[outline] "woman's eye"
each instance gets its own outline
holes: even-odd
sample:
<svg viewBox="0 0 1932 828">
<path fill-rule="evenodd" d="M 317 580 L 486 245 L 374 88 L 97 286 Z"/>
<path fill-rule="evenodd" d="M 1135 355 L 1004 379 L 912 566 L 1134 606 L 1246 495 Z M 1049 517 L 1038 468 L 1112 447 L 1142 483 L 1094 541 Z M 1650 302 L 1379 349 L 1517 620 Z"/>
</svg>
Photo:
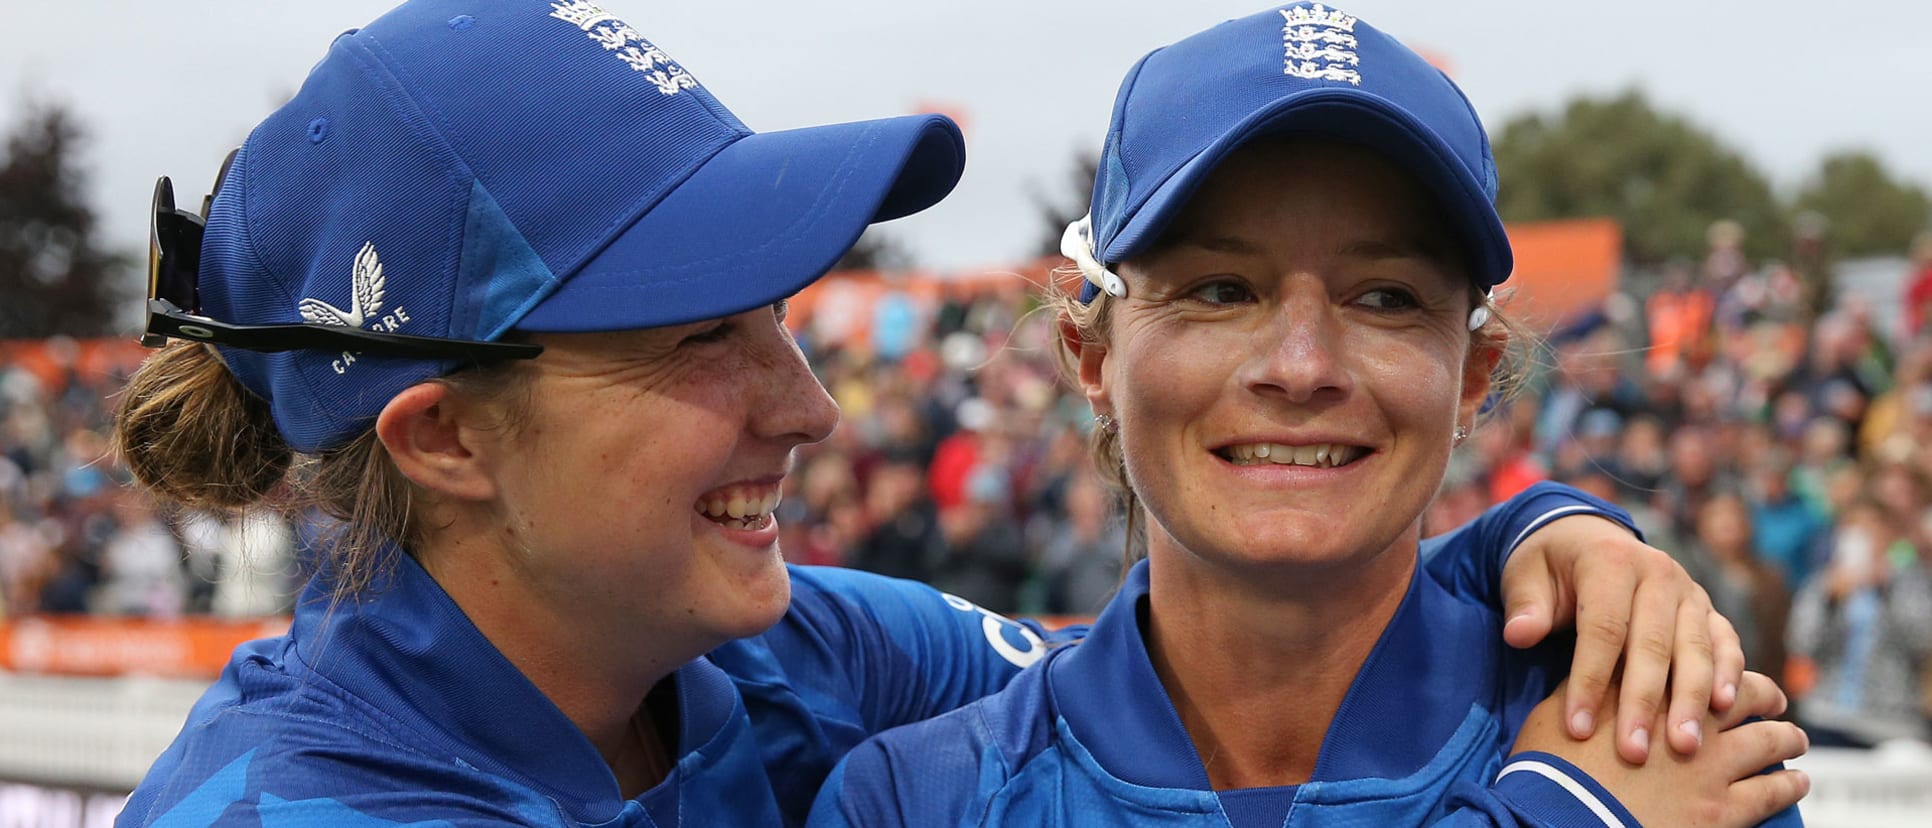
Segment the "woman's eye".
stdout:
<svg viewBox="0 0 1932 828">
<path fill-rule="evenodd" d="M 721 321 L 716 324 L 699 332 L 689 335 L 682 340 L 681 344 L 705 344 L 719 342 L 728 338 L 732 333 L 734 328 L 731 322 Z"/>
<path fill-rule="evenodd" d="M 1235 304 L 1252 301 L 1254 297 L 1252 292 L 1245 286 L 1239 283 L 1230 281 L 1216 281 L 1196 287 L 1188 294 L 1188 298 L 1214 305 Z"/>
<path fill-rule="evenodd" d="M 1393 288 L 1379 288 L 1365 293 L 1357 300 L 1361 303 L 1379 310 L 1398 310 L 1419 307 L 1419 302 L 1415 295 L 1405 290 Z"/>
</svg>

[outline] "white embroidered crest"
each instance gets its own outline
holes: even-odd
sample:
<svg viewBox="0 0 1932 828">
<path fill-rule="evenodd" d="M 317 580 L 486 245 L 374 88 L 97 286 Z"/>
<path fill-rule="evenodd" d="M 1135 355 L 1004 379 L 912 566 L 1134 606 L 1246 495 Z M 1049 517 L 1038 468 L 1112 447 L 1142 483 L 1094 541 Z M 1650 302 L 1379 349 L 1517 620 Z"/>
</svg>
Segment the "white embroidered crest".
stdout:
<svg viewBox="0 0 1932 828">
<path fill-rule="evenodd" d="M 589 0 L 551 2 L 552 10 L 550 16 L 578 26 L 589 38 L 645 76 L 663 95 L 673 95 L 683 90 L 698 87 L 697 81 L 663 52 L 614 15 Z"/>
<path fill-rule="evenodd" d="M 346 311 L 326 302 L 311 298 L 303 298 L 298 306 L 301 315 L 310 323 L 355 327 L 362 327 L 366 321 L 375 318 L 382 306 L 384 293 L 384 281 L 382 263 L 372 243 L 366 241 L 355 258 L 352 270 L 350 308 Z"/>
<path fill-rule="evenodd" d="M 1285 55 L 1285 74 L 1306 79 L 1342 82 L 1359 85 L 1362 80 L 1358 70 L 1360 59 L 1356 52 L 1357 41 L 1353 33 L 1357 18 L 1319 3 L 1278 10 L 1286 20 L 1283 31 Z"/>
</svg>

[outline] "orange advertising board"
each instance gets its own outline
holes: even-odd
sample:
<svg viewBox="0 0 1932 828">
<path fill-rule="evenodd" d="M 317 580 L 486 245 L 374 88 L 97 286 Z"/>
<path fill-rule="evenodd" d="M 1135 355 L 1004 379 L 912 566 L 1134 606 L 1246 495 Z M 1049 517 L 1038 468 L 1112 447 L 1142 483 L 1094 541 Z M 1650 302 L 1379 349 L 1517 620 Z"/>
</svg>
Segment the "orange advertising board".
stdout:
<svg viewBox="0 0 1932 828">
<path fill-rule="evenodd" d="M 101 676 L 134 674 L 182 677 L 212 677 L 220 673 L 237 644 L 286 632 L 290 622 L 284 617 L 245 620 L 185 619 L 167 621 L 79 616 L 30 616 L 0 622 L 0 669 L 28 673 Z"/>
<path fill-rule="evenodd" d="M 1622 239 L 1620 225 L 1610 219 L 1598 218 L 1540 222 L 1511 223 L 1506 227 L 1514 253 L 1515 265 L 1513 276 L 1500 287 L 1499 296 L 1513 289 L 1515 293 L 1503 307 L 1512 315 L 1539 330 L 1545 330 L 1582 311 L 1597 306 L 1618 288 L 1622 269 Z"/>
</svg>

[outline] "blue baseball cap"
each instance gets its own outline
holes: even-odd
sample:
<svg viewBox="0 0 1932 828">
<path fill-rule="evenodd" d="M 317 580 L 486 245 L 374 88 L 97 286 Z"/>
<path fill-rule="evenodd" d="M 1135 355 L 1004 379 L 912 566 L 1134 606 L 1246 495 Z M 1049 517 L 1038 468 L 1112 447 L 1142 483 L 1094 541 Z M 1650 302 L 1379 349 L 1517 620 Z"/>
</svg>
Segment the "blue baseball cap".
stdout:
<svg viewBox="0 0 1932 828">
<path fill-rule="evenodd" d="M 1296 3 L 1221 24 L 1146 55 L 1128 74 L 1119 90 L 1099 164 L 1089 217 L 1070 230 L 1064 248 L 1092 272 L 1081 298 L 1091 302 L 1110 266 L 1146 252 L 1220 162 L 1250 140 L 1263 135 L 1309 135 L 1365 147 L 1384 155 L 1416 178 L 1436 199 L 1471 253 L 1474 281 L 1486 290 L 1508 278 L 1513 266 L 1511 247 L 1494 205 L 1497 181 L 1489 142 L 1477 113 L 1449 77 L 1391 36 L 1339 10 L 1320 3 Z"/>
<path fill-rule="evenodd" d="M 749 130 L 668 53 L 589 0 L 414 0 L 335 40 L 294 98 L 254 129 L 232 160 L 209 210 L 197 268 L 201 314 L 226 323 L 338 325 L 391 334 L 492 342 L 511 332 L 573 332 L 651 328 L 725 316 L 776 302 L 820 277 L 869 225 L 926 209 L 949 192 L 963 171 L 964 147 L 957 125 L 942 116 L 925 115 L 761 133 Z M 269 402 L 278 428 L 294 449 L 311 453 L 341 445 L 366 428 L 395 393 L 465 364 L 457 359 L 309 349 L 267 353 L 221 346 L 220 355 L 249 390 Z"/>
</svg>

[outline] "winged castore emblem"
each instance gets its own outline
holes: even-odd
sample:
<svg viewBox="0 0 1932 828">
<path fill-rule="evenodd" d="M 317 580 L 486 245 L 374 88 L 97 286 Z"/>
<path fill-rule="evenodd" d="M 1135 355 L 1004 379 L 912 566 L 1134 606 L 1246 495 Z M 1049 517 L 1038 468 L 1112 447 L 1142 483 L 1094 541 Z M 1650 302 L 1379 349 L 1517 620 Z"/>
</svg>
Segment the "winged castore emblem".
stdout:
<svg viewBox="0 0 1932 828">
<path fill-rule="evenodd" d="M 303 298 L 297 307 L 304 319 L 311 323 L 356 327 L 362 327 L 366 321 L 375 318 L 382 308 L 384 293 L 384 279 L 382 263 L 372 243 L 366 241 L 355 257 L 352 272 L 350 309 L 344 310 L 319 299 Z"/>
</svg>

